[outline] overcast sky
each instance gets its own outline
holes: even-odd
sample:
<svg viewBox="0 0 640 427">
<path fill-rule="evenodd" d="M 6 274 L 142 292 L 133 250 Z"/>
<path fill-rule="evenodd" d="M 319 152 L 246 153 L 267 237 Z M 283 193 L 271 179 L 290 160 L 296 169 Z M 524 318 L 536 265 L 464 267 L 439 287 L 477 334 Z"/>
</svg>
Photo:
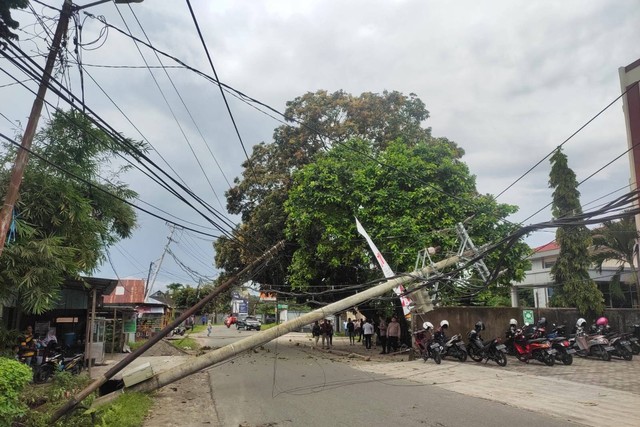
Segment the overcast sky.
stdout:
<svg viewBox="0 0 640 427">
<path fill-rule="evenodd" d="M 480 193 L 499 194 L 620 94 L 618 69 L 640 58 L 640 8 L 636 0 L 582 1 L 382 1 L 191 1 L 220 81 L 284 112 L 285 102 L 312 90 L 344 90 L 353 94 L 391 90 L 418 94 L 431 114 L 425 125 L 431 127 L 434 136 L 445 136 L 461 146 Z M 192 190 L 220 210 L 226 205 L 224 194 L 233 178 L 240 174 L 244 154 L 217 86 L 185 69 L 167 70 L 190 112 L 186 110 L 163 69 L 152 70 L 164 97 L 146 68 L 98 68 L 93 65 L 144 66 L 144 61 L 132 40 L 112 30 L 84 50 L 86 103 L 117 130 L 134 139 L 146 139 L 154 148 L 153 159 L 160 165 L 169 164 Z M 109 23 L 144 39 L 132 9 L 154 46 L 207 73 L 213 74 L 185 1 L 176 0 L 148 0 L 140 4 L 118 6 L 124 21 L 110 2 L 87 10 L 96 15 L 104 15 Z M 628 149 L 620 100 L 563 147 L 580 182 Z M 170 231 L 163 221 L 139 212 L 139 226 L 134 236 L 111 249 L 112 266 L 107 262 L 95 275 L 101 277 L 146 277 L 151 262 L 160 259 Z M 166 254 L 156 284 L 156 290 L 171 282 L 196 283 L 198 275 L 215 276 L 211 239 L 176 230 L 170 247 L 178 261 Z M 550 209 L 528 218 L 552 200 L 548 185 L 549 163 L 547 159 L 497 200 L 521 207 L 511 221 L 531 223 L 550 220 Z M 202 231 L 210 227 L 204 219 L 135 170 L 124 178 L 145 202 L 171 213 L 179 223 L 194 222 Z M 621 194 L 629 179 L 629 161 L 625 155 L 579 187 L 585 211 L 597 206 L 592 201 L 611 193 L 605 200 Z M 273 129 L 281 124 L 232 97 L 227 98 L 247 150 L 260 141 L 270 142 Z M 16 120 L 26 124 L 33 96 L 18 85 L 1 87 L 14 81 L 0 72 L 0 110 L 12 123 L 0 116 L 0 132 L 14 134 Z M 13 14 L 26 30 L 20 33 L 22 49 L 38 52 L 30 34 L 42 34 L 41 26 L 32 26 L 33 14 L 28 10 Z M 86 43 L 96 39 L 104 25 L 89 17 L 83 24 L 82 40 Z M 552 230 L 531 235 L 526 241 L 534 247 L 554 239 Z M 80 94 L 78 67 L 72 66 L 66 71 L 74 92 Z M 159 64 L 151 49 L 139 46 L 149 65 Z M 23 81 L 25 77 L 0 58 L 0 67 Z M 57 12 L 33 3 L 36 12 L 54 18 Z M 59 8 L 62 1 L 43 0 Z M 163 65 L 178 65 L 165 57 Z M 46 98 L 58 105 L 55 95 Z M 101 91 L 105 90 L 117 107 Z"/>
</svg>

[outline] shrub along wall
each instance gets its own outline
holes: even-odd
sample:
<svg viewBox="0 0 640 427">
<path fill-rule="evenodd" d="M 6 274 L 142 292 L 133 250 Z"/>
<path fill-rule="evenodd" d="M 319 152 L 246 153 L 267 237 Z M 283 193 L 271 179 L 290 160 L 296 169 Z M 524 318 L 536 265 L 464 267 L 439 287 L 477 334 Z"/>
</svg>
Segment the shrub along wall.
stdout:
<svg viewBox="0 0 640 427">
<path fill-rule="evenodd" d="M 515 308 L 507 307 L 438 307 L 433 311 L 415 316 L 416 320 L 413 324 L 414 329 L 420 329 L 424 321 L 430 321 L 437 328 L 441 320 L 446 319 L 450 324 L 448 336 L 458 333 L 464 334 L 462 339 L 466 340 L 466 335 L 474 326 L 479 319 L 485 323 L 486 329 L 482 334 L 485 339 L 497 337 L 503 338 L 511 318 L 515 318 L 519 325 L 523 325 L 523 310 L 533 310 L 536 323 L 541 317 L 546 317 L 548 322 L 567 326 L 567 332 L 571 332 L 577 319 L 582 317 L 576 309 L 566 308 L 525 308 L 519 307 Z M 607 309 L 603 315 L 608 318 L 612 329 L 620 331 L 632 331 L 632 324 L 640 324 L 640 309 Z M 585 318 L 589 325 L 595 322 L 594 318 Z"/>
</svg>

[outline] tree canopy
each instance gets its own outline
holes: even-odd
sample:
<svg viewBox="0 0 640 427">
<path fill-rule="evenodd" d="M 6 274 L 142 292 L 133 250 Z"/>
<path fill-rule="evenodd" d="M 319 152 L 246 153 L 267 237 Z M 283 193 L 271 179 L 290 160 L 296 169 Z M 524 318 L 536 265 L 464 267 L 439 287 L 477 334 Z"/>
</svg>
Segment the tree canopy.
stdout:
<svg viewBox="0 0 640 427">
<path fill-rule="evenodd" d="M 491 197 L 478 195 L 475 188 L 475 180 L 451 143 L 445 139 L 432 138 L 429 142 L 418 142 L 410 146 L 400 139 L 388 143 L 385 149 L 376 154 L 373 146 L 368 141 L 356 140 L 337 146 L 296 173 L 295 180 L 285 207 L 287 215 L 287 238 L 296 245 L 289 271 L 289 281 L 293 288 L 320 291 L 333 290 L 332 299 L 347 286 L 380 277 L 380 271 L 370 269 L 376 262 L 364 239 L 357 233 L 354 216 L 359 219 L 394 270 L 400 272 L 413 270 L 418 250 L 430 246 L 442 247 L 441 258 L 456 251 L 458 246 L 454 225 L 472 216 L 467 224 L 478 246 L 505 236 L 514 227 L 499 221 L 517 209 L 513 206 L 496 203 Z M 505 265 L 510 270 L 500 279 L 504 284 L 522 276 L 526 262 L 522 260 L 529 249 L 523 244 L 518 244 L 505 254 Z M 444 285 L 444 294 L 455 297 L 455 288 Z"/>
<path fill-rule="evenodd" d="M 600 314 L 604 310 L 603 295 L 589 275 L 588 270 L 591 264 L 589 253 L 589 248 L 591 244 L 591 234 L 585 225 L 564 225 L 556 230 L 556 240 L 560 248 L 558 259 L 551 269 L 551 273 L 557 286 L 551 302 L 556 306 L 575 307 L 582 313 Z M 551 167 L 549 186 L 554 189 L 553 193 L 552 214 L 554 218 L 578 215 L 582 213 L 579 197 L 578 185 L 575 174 L 568 164 L 567 157 L 559 147 L 550 159 Z"/>
<path fill-rule="evenodd" d="M 28 0 L 0 0 L 0 48 L 4 48 L 5 44 L 4 39 L 18 40 L 18 36 L 10 30 L 14 30 L 19 27 L 19 23 L 12 18 L 11 13 L 11 9 L 25 9 L 28 5 Z"/>
<path fill-rule="evenodd" d="M 513 228 L 500 220 L 515 211 L 517 207 L 495 203 L 491 197 L 477 194 L 474 178 L 461 160 L 464 151 L 449 139 L 432 137 L 430 128 L 422 127 L 429 114 L 423 102 L 414 94 L 406 95 L 397 92 L 365 93 L 357 97 L 341 91 L 333 93 L 320 91 L 306 94 L 288 103 L 285 115 L 291 124 L 275 128 L 273 142 L 256 145 L 249 160 L 245 162 L 242 177 L 235 180 L 235 185 L 227 194 L 228 210 L 243 217 L 233 239 L 221 238 L 216 243 L 216 265 L 228 274 L 236 272 L 284 237 L 290 243 L 275 262 L 271 262 L 254 280 L 265 288 L 334 290 L 347 284 L 361 283 L 375 276 L 370 268 L 371 254 L 356 231 L 354 215 L 359 217 L 397 271 L 412 270 L 418 251 L 426 245 L 451 249 L 455 244 L 455 232 L 439 233 L 472 216 L 473 220 L 469 225 L 478 244 L 490 241 Z M 524 270 L 520 261 L 527 245 L 517 245 L 507 256 L 508 277 L 521 277 Z M 338 299 L 339 294 L 331 291 L 324 300 Z"/>
<path fill-rule="evenodd" d="M 91 273 L 104 261 L 107 248 L 123 238 L 129 237 L 136 224 L 135 210 L 124 201 L 133 199 L 137 194 L 117 179 L 119 174 L 125 171 L 125 167 L 110 169 L 109 160 L 119 153 L 128 153 L 128 149 L 115 145 L 109 137 L 90 123 L 81 113 L 56 111 L 46 126 L 36 136 L 32 150 L 47 161 L 32 155 L 26 169 L 14 215 L 16 227 L 15 240 L 8 241 L 0 261 L 0 282 L 4 284 L 0 293 L 0 298 L 19 298 L 24 311 L 39 313 L 54 305 L 61 284 L 65 278 Z M 3 168 L 0 172 L 0 185 L 6 189 L 10 172 L 7 166 L 15 159 L 15 150 L 10 150 L 2 159 Z M 129 141 L 142 151 L 146 148 L 143 143 Z M 100 174 L 110 174 L 108 182 Z M 71 177 L 70 172 L 83 180 Z"/>
</svg>

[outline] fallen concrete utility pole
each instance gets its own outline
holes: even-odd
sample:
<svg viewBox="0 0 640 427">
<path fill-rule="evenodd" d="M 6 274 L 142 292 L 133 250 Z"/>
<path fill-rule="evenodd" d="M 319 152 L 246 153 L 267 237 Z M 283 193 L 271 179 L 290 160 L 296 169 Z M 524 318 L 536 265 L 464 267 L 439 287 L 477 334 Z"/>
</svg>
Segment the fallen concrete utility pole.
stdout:
<svg viewBox="0 0 640 427">
<path fill-rule="evenodd" d="M 246 267 L 236 275 L 224 283 L 217 287 L 208 295 L 169 324 L 163 329 L 153 336 L 137 350 L 127 356 L 111 368 L 87 387 L 81 391 L 53 414 L 50 420 L 52 424 L 102 385 L 109 379 L 136 359 L 148 349 L 164 337 L 187 318 L 203 307 L 215 297 L 229 288 L 241 279 L 246 276 L 254 269 L 261 264 L 267 261 L 283 248 L 285 241 L 281 241 L 274 246 Z"/>
<path fill-rule="evenodd" d="M 300 317 L 231 344 L 203 355 L 159 374 L 143 382 L 128 388 L 129 391 L 152 391 L 179 380 L 194 373 L 230 358 L 242 352 L 268 342 L 280 336 L 333 314 L 342 311 L 373 298 L 383 295 L 393 290 L 393 288 L 416 280 L 413 276 L 401 276 L 359 293 L 306 314 Z M 441 270 L 449 266 L 454 265 L 460 260 L 459 256 L 454 256 L 435 264 L 433 269 L 431 266 L 423 268 L 422 273 L 430 273 L 436 270 Z"/>
</svg>

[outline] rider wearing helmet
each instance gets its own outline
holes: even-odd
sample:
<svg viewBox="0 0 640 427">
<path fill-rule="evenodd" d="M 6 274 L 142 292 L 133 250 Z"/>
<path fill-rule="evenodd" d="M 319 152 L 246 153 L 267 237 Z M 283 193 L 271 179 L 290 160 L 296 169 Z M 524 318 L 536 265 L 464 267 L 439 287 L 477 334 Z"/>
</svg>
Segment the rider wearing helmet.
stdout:
<svg viewBox="0 0 640 427">
<path fill-rule="evenodd" d="M 585 319 L 583 318 L 579 318 L 576 323 L 575 328 L 576 326 L 576 333 L 578 334 L 583 333 L 587 323 Z"/>
<path fill-rule="evenodd" d="M 596 320 L 596 331 L 599 333 L 607 332 L 608 330 L 608 319 L 605 317 L 601 317 Z"/>
<path fill-rule="evenodd" d="M 436 331 L 434 335 L 434 339 L 441 344 L 444 344 L 446 341 L 446 330 L 447 330 L 449 326 L 449 322 L 447 320 L 443 320 L 440 322 L 440 326 Z"/>
<path fill-rule="evenodd" d="M 481 348 L 483 347 L 482 338 L 480 334 L 481 330 L 485 330 L 485 326 L 483 322 L 479 321 L 474 325 L 474 329 L 469 332 L 468 337 L 469 341 L 473 343 L 474 341 L 478 347 Z"/>
<path fill-rule="evenodd" d="M 512 353 L 513 350 L 514 352 L 514 340 L 517 333 L 518 328 L 518 324 L 517 320 L 512 318 L 509 323 L 509 328 L 506 332 L 505 335 L 506 341 L 505 339 L 505 344 L 507 347 L 508 352 Z"/>
</svg>

